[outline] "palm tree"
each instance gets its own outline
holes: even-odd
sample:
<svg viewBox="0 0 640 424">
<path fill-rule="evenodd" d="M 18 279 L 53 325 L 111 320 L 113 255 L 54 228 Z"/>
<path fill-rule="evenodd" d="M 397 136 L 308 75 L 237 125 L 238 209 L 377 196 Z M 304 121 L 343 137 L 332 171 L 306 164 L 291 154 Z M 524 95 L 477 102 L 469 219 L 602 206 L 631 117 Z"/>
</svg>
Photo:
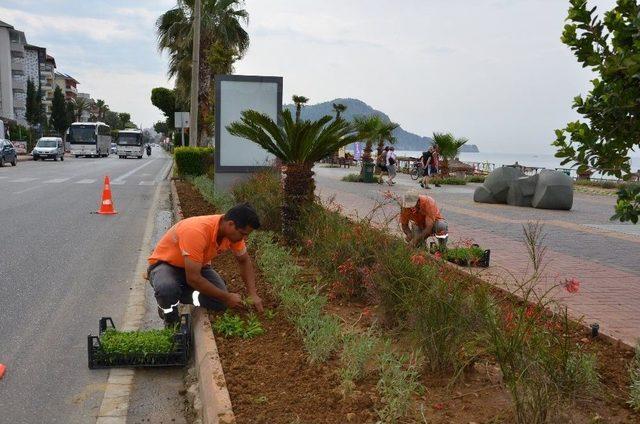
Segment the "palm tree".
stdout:
<svg viewBox="0 0 640 424">
<path fill-rule="evenodd" d="M 201 40 L 199 56 L 199 81 L 198 104 L 199 146 L 209 133 L 214 99 L 212 82 L 214 73 L 227 74 L 233 72 L 233 62 L 243 57 L 249 45 L 249 35 L 243 27 L 248 21 L 248 13 L 243 8 L 244 0 L 203 0 L 201 12 Z M 193 36 L 192 29 L 194 0 L 177 0 L 177 6 L 161 15 L 156 22 L 159 50 L 169 53 L 169 77 L 176 77 L 176 89 L 179 101 L 184 102 L 188 99 L 190 87 Z"/>
<path fill-rule="evenodd" d="M 302 106 L 306 104 L 309 100 L 309 99 L 304 96 L 294 95 L 293 94 L 292 99 L 296 106 L 296 122 L 299 122 L 301 113 Z"/>
<path fill-rule="evenodd" d="M 434 145 L 438 148 L 438 153 L 442 156 L 443 160 L 442 167 L 442 173 L 446 175 L 448 174 L 448 160 L 456 157 L 461 147 L 468 142 L 468 138 L 456 138 L 450 133 L 441 133 L 433 132 Z"/>
<path fill-rule="evenodd" d="M 356 141 L 357 137 L 351 125 L 343 120 L 333 120 L 331 116 L 326 116 L 316 121 L 302 120 L 294 120 L 290 110 L 285 110 L 279 115 L 283 125 L 279 125 L 266 115 L 252 110 L 243 111 L 241 119 L 226 127 L 230 134 L 247 139 L 257 144 L 283 162 L 283 185 L 282 223 L 284 237 L 290 244 L 296 240 L 297 227 L 302 209 L 313 202 L 315 189 L 312 168 L 315 162 L 320 160 L 342 147 Z"/>
<path fill-rule="evenodd" d="M 347 106 L 343 104 L 337 103 L 339 104 L 333 103 L 333 109 L 336 113 L 336 120 L 341 118 L 340 117 L 341 113 L 343 113 L 347 108 Z"/>
<path fill-rule="evenodd" d="M 393 131 L 400 126 L 399 124 L 392 122 L 385 123 L 381 121 L 381 125 L 378 127 L 377 132 L 378 143 L 377 148 L 377 154 L 381 155 L 384 148 L 384 143 L 387 142 L 391 144 L 395 144 L 396 140 L 395 136 L 393 136 Z"/>
<path fill-rule="evenodd" d="M 75 117 L 77 122 L 80 122 L 84 111 L 89 110 L 90 104 L 88 99 L 81 97 L 76 97 L 73 101 L 74 111 Z"/>
<path fill-rule="evenodd" d="M 358 135 L 358 140 L 365 140 L 366 144 L 363 153 L 362 159 L 364 168 L 364 162 L 372 162 L 371 153 L 374 140 L 377 140 L 377 130 L 382 125 L 382 121 L 378 115 L 372 115 L 368 116 L 356 116 L 353 123 Z"/>
<path fill-rule="evenodd" d="M 95 105 L 96 110 L 97 120 L 102 121 L 104 118 L 106 113 L 109 109 L 108 105 L 106 104 L 104 100 L 100 99 L 96 100 Z"/>
</svg>

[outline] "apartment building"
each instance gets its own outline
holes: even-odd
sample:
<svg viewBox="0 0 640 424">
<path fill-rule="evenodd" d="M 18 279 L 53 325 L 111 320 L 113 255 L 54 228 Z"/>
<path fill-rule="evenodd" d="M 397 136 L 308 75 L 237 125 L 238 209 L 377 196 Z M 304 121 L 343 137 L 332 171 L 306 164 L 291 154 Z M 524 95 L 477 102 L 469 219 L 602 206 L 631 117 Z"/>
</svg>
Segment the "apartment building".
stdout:
<svg viewBox="0 0 640 424">
<path fill-rule="evenodd" d="M 25 34 L 21 31 L 16 30 L 13 26 L 0 20 L 0 118 L 7 120 L 16 121 L 20 124 L 25 125 L 26 103 L 26 88 L 27 82 L 25 45 L 27 44 Z"/>
<path fill-rule="evenodd" d="M 70 75 L 55 71 L 55 77 L 54 81 L 56 86 L 60 88 L 65 95 L 65 100 L 72 100 L 76 98 L 78 93 L 76 85 L 80 83 L 72 77 Z"/>
</svg>

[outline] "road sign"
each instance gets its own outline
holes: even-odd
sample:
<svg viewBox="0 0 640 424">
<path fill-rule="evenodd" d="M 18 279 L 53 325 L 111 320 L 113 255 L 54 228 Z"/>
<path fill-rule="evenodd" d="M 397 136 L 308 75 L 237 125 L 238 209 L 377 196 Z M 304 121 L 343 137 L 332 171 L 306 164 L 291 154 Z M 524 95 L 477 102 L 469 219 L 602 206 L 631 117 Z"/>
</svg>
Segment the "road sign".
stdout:
<svg viewBox="0 0 640 424">
<path fill-rule="evenodd" d="M 175 122 L 175 128 L 189 128 L 189 112 L 175 112 L 174 118 Z"/>
</svg>

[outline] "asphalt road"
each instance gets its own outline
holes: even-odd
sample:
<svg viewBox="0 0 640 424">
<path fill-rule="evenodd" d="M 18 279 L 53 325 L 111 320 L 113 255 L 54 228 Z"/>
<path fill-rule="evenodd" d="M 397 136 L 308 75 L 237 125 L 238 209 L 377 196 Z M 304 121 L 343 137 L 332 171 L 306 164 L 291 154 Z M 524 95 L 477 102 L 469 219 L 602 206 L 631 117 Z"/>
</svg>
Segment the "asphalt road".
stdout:
<svg viewBox="0 0 640 424">
<path fill-rule="evenodd" d="M 0 423 L 93 423 L 101 402 L 108 372 L 104 370 L 89 370 L 87 366 L 87 334 L 97 334 L 99 317 L 111 316 L 117 325 L 122 322 L 128 296 L 141 246 L 144 229 L 155 191 L 169 168 L 171 159 L 157 148 L 149 158 L 120 160 L 115 156 L 98 159 L 66 158 L 64 162 L 19 162 L 17 166 L 0 168 L 0 362 L 7 367 L 6 375 L 0 382 Z M 105 174 L 110 176 L 117 215 L 99 215 L 94 213 L 98 209 Z"/>
</svg>

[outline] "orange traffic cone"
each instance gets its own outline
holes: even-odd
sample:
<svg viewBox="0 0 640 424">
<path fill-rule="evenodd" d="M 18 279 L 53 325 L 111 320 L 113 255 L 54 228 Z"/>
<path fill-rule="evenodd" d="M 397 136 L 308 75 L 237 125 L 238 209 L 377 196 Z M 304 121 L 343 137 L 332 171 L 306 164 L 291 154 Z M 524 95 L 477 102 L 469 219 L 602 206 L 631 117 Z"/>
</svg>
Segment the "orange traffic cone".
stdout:
<svg viewBox="0 0 640 424">
<path fill-rule="evenodd" d="M 6 369 L 5 365 L 4 365 L 0 363 L 0 378 L 1 380 L 4 376 Z"/>
<path fill-rule="evenodd" d="M 116 214 L 117 212 L 115 211 L 112 199 L 110 185 L 110 181 L 108 176 L 105 176 L 104 183 L 104 187 L 103 191 L 101 204 L 100 208 L 97 213 L 100 214 Z"/>
</svg>

